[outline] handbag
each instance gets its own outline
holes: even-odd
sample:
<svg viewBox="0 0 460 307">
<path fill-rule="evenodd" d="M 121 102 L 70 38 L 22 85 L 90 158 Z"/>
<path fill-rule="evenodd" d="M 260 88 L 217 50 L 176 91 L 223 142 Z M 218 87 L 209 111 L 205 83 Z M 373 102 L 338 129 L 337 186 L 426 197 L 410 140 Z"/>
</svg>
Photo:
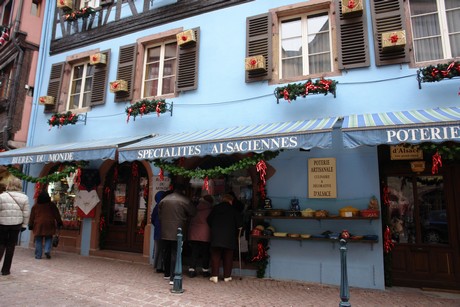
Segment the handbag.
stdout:
<svg viewBox="0 0 460 307">
<path fill-rule="evenodd" d="M 52 239 L 52 245 L 53 247 L 57 247 L 59 244 L 59 235 L 54 235 Z"/>
</svg>

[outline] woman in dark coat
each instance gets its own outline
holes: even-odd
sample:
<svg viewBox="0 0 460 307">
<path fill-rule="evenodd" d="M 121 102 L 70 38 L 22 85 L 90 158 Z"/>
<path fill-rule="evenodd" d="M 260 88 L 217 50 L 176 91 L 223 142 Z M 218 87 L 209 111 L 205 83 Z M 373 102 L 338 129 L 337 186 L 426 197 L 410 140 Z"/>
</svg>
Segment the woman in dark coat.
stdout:
<svg viewBox="0 0 460 307">
<path fill-rule="evenodd" d="M 234 249 L 237 249 L 238 235 L 238 230 L 242 225 L 242 221 L 241 214 L 232 206 L 233 198 L 230 194 L 225 194 L 222 199 L 222 202 L 214 207 L 208 217 L 207 221 L 211 229 L 211 274 L 210 281 L 217 283 L 220 263 L 222 258 L 223 264 L 224 281 L 228 282 L 232 280 L 231 276 L 232 270 Z"/>
<path fill-rule="evenodd" d="M 43 239 L 45 239 L 45 245 L 44 247 L 46 256 L 49 260 L 51 257 L 52 238 L 56 231 L 56 227 L 60 228 L 63 224 L 59 211 L 54 203 L 52 203 L 49 194 L 46 192 L 41 192 L 37 198 L 37 204 L 32 207 L 29 223 L 29 229 L 32 230 L 35 236 L 35 259 L 41 259 L 43 247 Z"/>
</svg>

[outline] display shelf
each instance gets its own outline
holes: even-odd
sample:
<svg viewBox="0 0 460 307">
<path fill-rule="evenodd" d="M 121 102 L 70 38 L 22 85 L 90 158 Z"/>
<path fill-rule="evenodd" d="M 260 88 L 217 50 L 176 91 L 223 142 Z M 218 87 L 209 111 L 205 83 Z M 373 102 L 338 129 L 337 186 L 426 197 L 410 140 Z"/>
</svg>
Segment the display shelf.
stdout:
<svg viewBox="0 0 460 307">
<path fill-rule="evenodd" d="M 371 220 L 376 220 L 380 218 L 378 217 L 364 217 L 360 216 L 350 217 L 332 216 L 324 217 L 313 217 L 293 216 L 253 216 L 251 217 L 255 220 L 274 219 L 288 219 L 309 220 Z"/>
<path fill-rule="evenodd" d="M 312 237 L 308 238 L 296 237 L 292 237 L 266 236 L 262 236 L 252 235 L 250 236 L 254 239 L 269 239 L 267 240 L 276 239 L 286 240 L 303 241 L 323 241 L 335 243 L 339 242 L 340 239 L 320 238 L 314 238 Z M 346 243 L 379 243 L 378 239 L 376 240 L 356 239 L 350 239 L 346 241 L 348 242 Z"/>
</svg>

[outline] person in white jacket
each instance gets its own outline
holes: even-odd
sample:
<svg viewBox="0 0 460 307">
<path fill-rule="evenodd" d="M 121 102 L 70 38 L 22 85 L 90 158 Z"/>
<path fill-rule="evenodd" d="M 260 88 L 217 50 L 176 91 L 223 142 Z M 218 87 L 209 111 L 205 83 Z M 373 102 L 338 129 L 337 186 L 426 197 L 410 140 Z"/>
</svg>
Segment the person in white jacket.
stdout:
<svg viewBox="0 0 460 307">
<path fill-rule="evenodd" d="M 15 246 L 18 240 L 19 232 L 25 230 L 27 226 L 30 214 L 29 209 L 29 201 L 27 196 L 22 191 L 22 184 L 21 179 L 11 176 L 6 181 L 6 190 L 0 194 L 0 262 L 4 254 L 5 255 L 1 271 L 2 275 L 9 275 L 15 248 Z"/>
</svg>

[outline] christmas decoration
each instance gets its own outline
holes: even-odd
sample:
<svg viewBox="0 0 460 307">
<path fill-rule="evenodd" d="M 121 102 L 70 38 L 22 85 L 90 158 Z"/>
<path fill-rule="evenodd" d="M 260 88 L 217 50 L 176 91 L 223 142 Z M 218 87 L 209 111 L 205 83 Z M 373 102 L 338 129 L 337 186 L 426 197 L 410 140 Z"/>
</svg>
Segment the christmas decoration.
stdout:
<svg viewBox="0 0 460 307">
<path fill-rule="evenodd" d="M 67 10 L 71 9 L 73 4 L 72 5 L 72 0 L 57 0 L 57 7 L 63 9 L 67 9 Z"/>
<path fill-rule="evenodd" d="M 109 83 L 110 85 L 110 92 L 114 93 L 122 91 L 128 91 L 128 85 L 127 81 L 120 79 L 121 80 L 116 80 Z"/>
<path fill-rule="evenodd" d="M 389 50 L 393 50 L 396 48 L 404 48 L 406 44 L 406 37 L 405 30 L 400 30 L 398 31 L 394 31 L 382 33 L 382 50 L 386 51 Z"/>
<path fill-rule="evenodd" d="M 238 170 L 245 169 L 254 166 L 261 160 L 267 161 L 276 157 L 280 152 L 272 152 L 268 151 L 263 153 L 257 153 L 251 156 L 242 159 L 227 167 L 216 166 L 216 167 L 209 169 L 195 169 L 191 170 L 187 169 L 180 165 L 176 165 L 175 162 L 170 162 L 163 160 L 157 159 L 153 160 L 154 165 L 159 168 L 169 172 L 171 174 L 185 177 L 186 178 L 199 178 L 203 179 L 207 176 L 209 179 L 216 178 L 222 175 L 230 174 Z"/>
<path fill-rule="evenodd" d="M 344 15 L 344 17 L 348 17 L 352 15 L 354 16 L 357 14 L 362 14 L 363 10 L 363 7 L 362 0 L 342 0 L 342 15 Z"/>
<path fill-rule="evenodd" d="M 161 167 L 160 169 L 159 176 L 160 181 L 164 181 L 164 171 Z"/>
<path fill-rule="evenodd" d="M 55 100 L 54 97 L 50 96 L 40 96 L 38 100 L 39 104 L 44 105 L 53 105 L 55 104 Z"/>
<path fill-rule="evenodd" d="M 166 103 L 165 99 L 153 100 L 143 99 L 131 105 L 126 107 L 125 111 L 127 115 L 127 124 L 129 121 L 131 116 L 133 117 L 133 121 L 135 121 L 136 117 L 139 116 L 141 117 L 152 112 L 156 112 L 157 116 L 168 111 L 172 112 L 172 103 Z"/>
<path fill-rule="evenodd" d="M 8 167 L 8 171 L 13 175 L 18 178 L 25 181 L 35 183 L 46 184 L 52 182 L 58 182 L 62 179 L 64 179 L 72 173 L 79 172 L 79 169 L 87 165 L 87 162 L 77 162 L 79 163 L 65 164 L 62 169 L 54 173 L 50 174 L 46 176 L 38 177 L 29 176 L 23 173 L 15 167 Z"/>
<path fill-rule="evenodd" d="M 99 225 L 99 245 L 101 249 L 105 246 L 105 241 L 107 233 L 107 225 L 105 219 L 103 215 L 100 216 Z"/>
<path fill-rule="evenodd" d="M 431 65 L 421 69 L 417 71 L 417 78 L 419 82 L 438 82 L 445 79 L 450 79 L 456 77 L 460 77 L 460 62 L 455 62 L 455 61 L 448 64 L 439 64 L 435 66 Z M 420 83 L 419 86 L 420 89 Z"/>
<path fill-rule="evenodd" d="M 256 262 L 257 266 L 257 278 L 262 278 L 265 276 L 266 268 L 268 264 L 268 260 L 269 256 L 267 250 L 268 252 L 268 241 L 267 243 L 266 239 L 264 243 L 261 239 L 257 244 L 257 255 L 252 258 L 250 262 Z"/>
<path fill-rule="evenodd" d="M 260 71 L 266 71 L 265 62 L 265 57 L 262 55 L 256 55 L 258 56 L 254 56 L 245 58 L 245 70 L 247 71 L 251 71 L 255 72 Z"/>
<path fill-rule="evenodd" d="M 283 98 L 289 102 L 292 100 L 296 100 L 299 96 L 304 98 L 308 95 L 313 94 L 322 94 L 326 95 L 331 92 L 336 98 L 336 86 L 338 82 L 333 80 L 320 78 L 314 81 L 310 79 L 304 83 L 290 84 L 284 87 L 277 87 L 274 93 L 278 103 L 280 98 Z"/>
<path fill-rule="evenodd" d="M 432 169 L 432 173 L 433 175 L 438 173 L 439 167 L 442 167 L 442 160 L 441 156 L 438 151 L 432 156 L 432 163 L 433 161 Z"/>
<path fill-rule="evenodd" d="M 196 42 L 195 32 L 192 30 L 186 30 L 186 31 L 176 34 L 177 44 L 180 46 L 184 46 L 189 45 L 197 43 Z"/>
<path fill-rule="evenodd" d="M 89 64 L 92 65 L 96 65 L 101 64 L 105 65 L 107 59 L 106 54 L 102 53 L 98 53 L 90 55 L 90 60 Z"/>
<path fill-rule="evenodd" d="M 8 40 L 9 42 L 9 33 L 10 29 L 9 28 L 4 26 L 0 26 L 0 33 L 1 31 L 0 38 L 0 46 L 3 46 Z"/>
<path fill-rule="evenodd" d="M 387 185 L 385 185 L 383 189 L 383 203 L 388 206 L 390 204 L 389 197 L 390 194 L 389 189 Z"/>
<path fill-rule="evenodd" d="M 67 9 L 63 8 L 64 10 L 64 20 L 67 21 L 72 21 L 76 20 L 80 18 L 86 18 L 92 14 L 95 14 L 96 12 L 94 8 L 90 7 L 86 7 L 73 11 L 71 9 Z"/>
<path fill-rule="evenodd" d="M 394 246 L 394 243 L 391 238 L 391 231 L 389 227 L 390 226 L 386 226 L 386 228 L 384 234 L 384 252 L 388 254 L 388 252 L 389 254 Z"/>
<path fill-rule="evenodd" d="M 78 120 L 78 115 L 75 114 L 70 111 L 69 111 L 65 113 L 56 113 L 52 115 L 52 116 L 48 121 L 49 126 L 50 124 L 50 130 L 53 126 L 57 126 L 60 128 L 65 125 L 75 125 Z"/>
</svg>

